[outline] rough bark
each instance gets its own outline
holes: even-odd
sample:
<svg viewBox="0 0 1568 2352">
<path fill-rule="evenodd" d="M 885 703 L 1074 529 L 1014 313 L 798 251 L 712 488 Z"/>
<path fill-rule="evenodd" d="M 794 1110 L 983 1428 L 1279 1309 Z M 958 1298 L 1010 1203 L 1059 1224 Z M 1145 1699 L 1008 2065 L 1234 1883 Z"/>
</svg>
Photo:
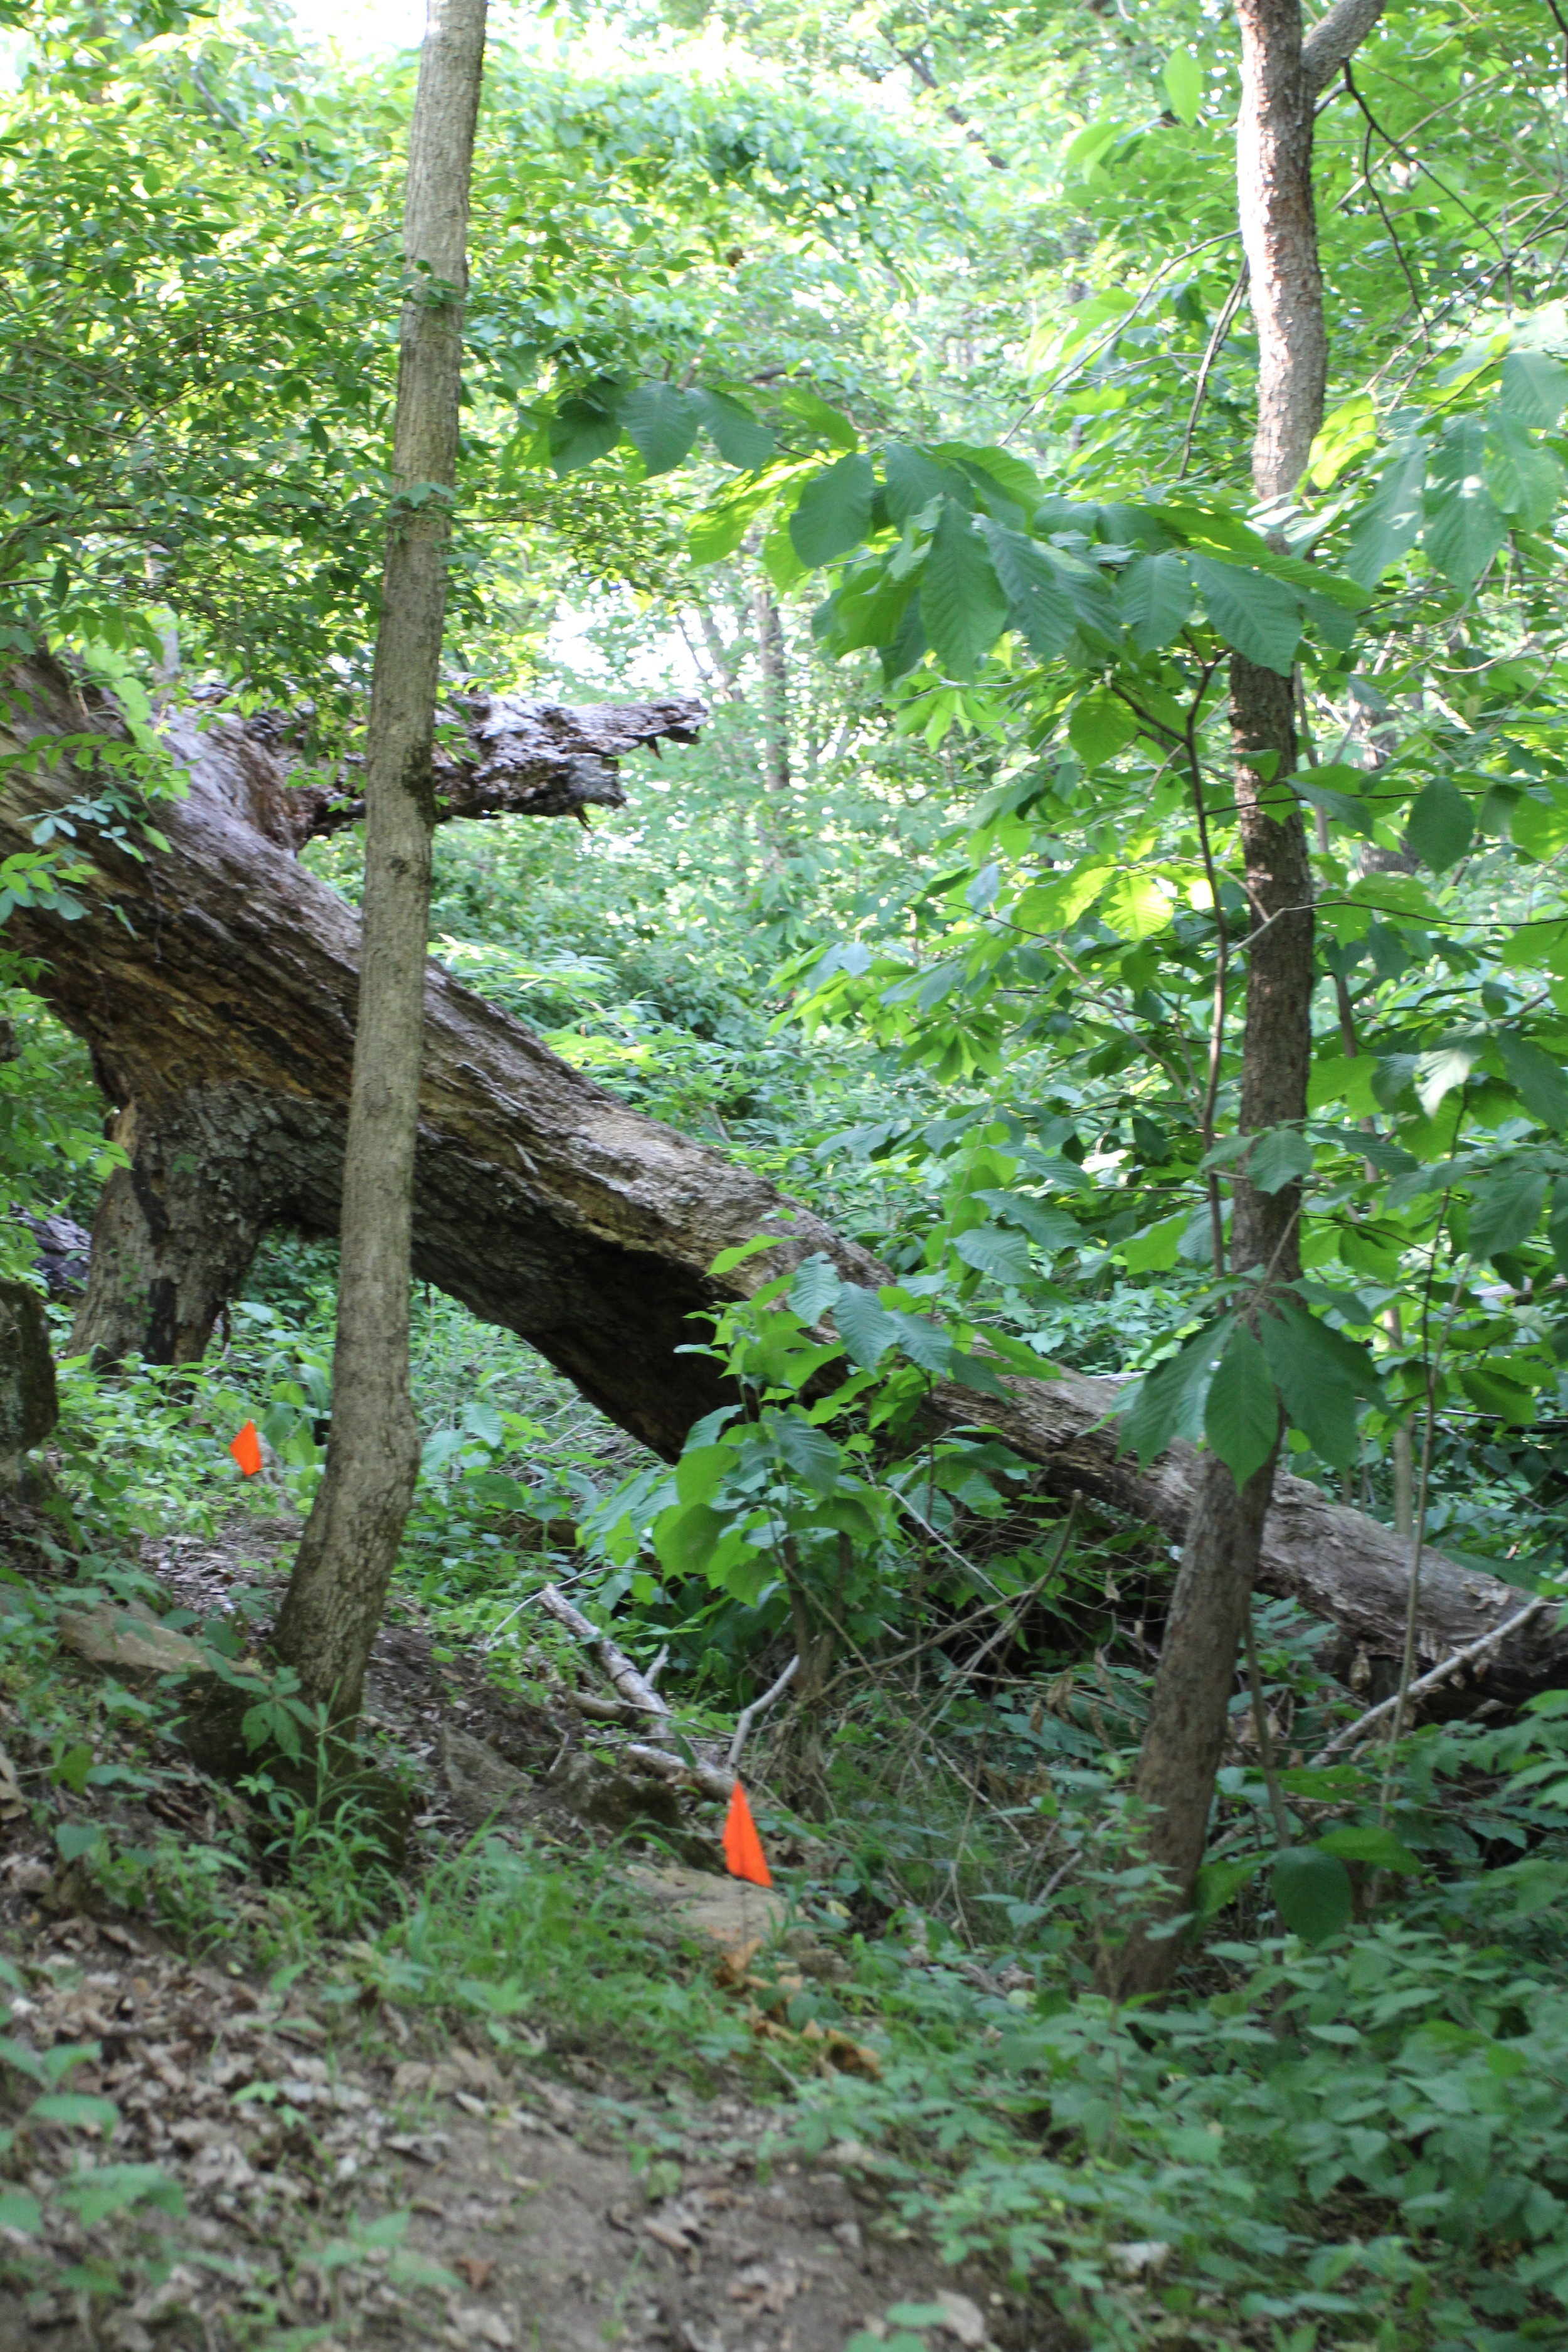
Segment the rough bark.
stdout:
<svg viewBox="0 0 1568 2352">
<path fill-rule="evenodd" d="M 471 162 L 483 70 L 487 0 L 430 0 L 410 134 L 404 230 L 405 277 L 388 530 L 366 739 L 363 923 L 342 1192 L 331 1429 L 327 1461 L 272 1638 L 279 1656 L 297 1672 L 305 1698 L 352 1722 L 417 1477 L 421 1442 L 410 1387 L 410 1260 L 435 805 L 432 751 L 445 623 L 452 508 L 457 475 Z"/>
<path fill-rule="evenodd" d="M 1312 97 L 1303 55 L 1300 0 L 1237 0 L 1242 39 L 1242 98 L 1237 149 L 1238 205 L 1258 348 L 1258 418 L 1252 455 L 1254 488 L 1266 506 L 1289 498 L 1305 467 L 1322 415 L 1327 352 L 1311 173 Z M 1201 1476 L 1152 1696 L 1136 1787 L 1147 1812 L 1146 1852 L 1165 1874 L 1169 1897 L 1152 1909 L 1152 1924 L 1190 1910 L 1223 1747 L 1237 1658 L 1255 1580 L 1275 1466 L 1273 1456 L 1240 1491 L 1223 1464 L 1206 1464 Z M 1243 1133 L 1300 1124 L 1306 1116 L 1313 977 L 1312 882 L 1301 807 L 1289 783 L 1298 758 L 1292 680 L 1236 654 L 1229 675 L 1233 768 L 1249 919 L 1239 1122 Z M 1234 1182 L 1231 1272 L 1255 1277 L 1253 1316 L 1268 1315 L 1270 1288 L 1300 1275 L 1300 1184 L 1259 1192 L 1241 1171 Z M 1117 1989 L 1126 1994 L 1168 1983 L 1178 1952 L 1171 1935 L 1136 1929 L 1112 1964 Z"/>
<path fill-rule="evenodd" d="M 529 1030 L 430 965 L 412 1241 L 416 1274 L 530 1341 L 619 1424 L 667 1458 L 721 1398 L 706 1358 L 675 1352 L 690 1340 L 689 1314 L 754 1289 L 787 1259 L 824 1250 L 848 1277 L 871 1286 L 887 1277 L 873 1259 L 752 1172 L 637 1113 L 551 1054 Z M 19 950 L 45 961 L 38 984 L 59 1018 L 89 1044 L 142 1136 L 177 1134 L 196 1145 L 221 1207 L 255 1231 L 275 1222 L 322 1235 L 337 1232 L 359 939 L 355 912 L 251 820 L 287 791 L 287 758 L 272 732 L 225 717 L 202 729 L 175 720 L 171 743 L 190 775 L 190 796 L 158 812 L 170 847 L 140 863 L 102 844 L 79 921 L 19 908 L 6 927 Z M 1068 1373 L 1051 1382 L 1016 1381 L 983 1413 L 1065 1502 L 1075 1491 L 1182 1538 L 1191 1514 L 1199 1457 L 1179 1443 L 1144 1473 L 1116 1451 L 1116 1382 Z M 1372 1656 L 1399 1654 L 1411 1546 L 1302 1480 L 1280 1475 L 1263 1534 L 1260 1582 L 1329 1621 Z M 29 846 L 31 817 L 76 790 L 69 770 L 48 768 L 47 737 L 83 724 L 64 674 L 39 664 L 11 682 L 29 714 L 0 727 L 0 755 L 38 736 L 35 760 L 8 766 L 0 807 L 0 856 Z M 1424 1557 L 1421 1657 L 1436 1663 L 1514 1613 L 1516 1589 L 1428 1553 Z M 1480 1687 L 1510 1702 L 1568 1677 L 1568 1640 L 1550 1610 L 1512 1636 L 1477 1676 Z M 590 715 L 625 744 L 695 730 L 699 709 L 688 701 Z M 706 1272 L 718 1252 L 769 1229 L 782 1244 L 718 1281 Z M 944 1425 L 972 1424 L 981 1405 L 972 1391 L 942 1389 L 934 1405 Z M 212 1271 L 202 1310 L 208 1330 L 228 1292 Z"/>
<path fill-rule="evenodd" d="M 792 856 L 796 846 L 793 806 L 786 647 L 779 605 L 765 583 L 757 588 L 752 600 L 762 684 L 760 698 L 763 751 L 764 824 L 773 863 Z"/>
</svg>

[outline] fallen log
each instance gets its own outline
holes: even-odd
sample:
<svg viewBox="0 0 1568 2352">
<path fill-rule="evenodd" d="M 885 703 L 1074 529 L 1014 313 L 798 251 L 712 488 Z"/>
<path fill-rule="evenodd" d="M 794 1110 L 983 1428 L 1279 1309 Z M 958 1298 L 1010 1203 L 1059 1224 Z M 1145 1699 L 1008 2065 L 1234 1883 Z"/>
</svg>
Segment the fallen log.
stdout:
<svg viewBox="0 0 1568 2352">
<path fill-rule="evenodd" d="M 75 922 L 34 907 L 13 913 L 6 938 L 47 965 L 38 983 L 54 1012 L 91 1046 L 132 1162 L 105 1189 L 77 1342 L 173 1361 L 195 1360 L 271 1223 L 325 1235 L 336 1227 L 354 1014 L 358 924 L 353 909 L 296 861 L 289 845 L 331 818 L 332 794 L 308 824 L 292 804 L 286 732 L 275 722 L 184 715 L 169 722 L 168 742 L 191 779 L 188 797 L 158 811 L 168 846 L 140 862 L 103 839 Z M 610 1417 L 667 1459 L 721 1395 L 712 1363 L 687 1352 L 692 1313 L 748 1293 L 788 1263 L 820 1250 L 851 1280 L 874 1286 L 889 1277 L 869 1255 L 752 1172 L 642 1116 L 553 1055 L 527 1028 L 430 965 L 414 1242 L 416 1274 L 529 1340 Z M 1303 1481 L 1282 1475 L 1265 1536 L 1261 1582 L 1327 1619 L 1370 1654 L 1398 1654 L 1410 1573 L 1409 1542 Z M 1037 1470 L 1041 1488 L 1068 1501 L 1074 1492 L 1183 1537 L 1195 1457 L 1179 1444 L 1145 1473 L 1117 1453 L 1113 1384 L 1068 1373 L 1053 1381 L 1014 1380 L 983 1414 Z M 679 699 L 511 727 L 498 705 L 469 711 L 470 753 L 456 752 L 448 810 L 484 764 L 490 807 L 525 809 L 546 791 L 571 801 L 570 760 L 612 761 L 639 744 L 691 740 L 700 709 Z M 53 738 L 117 722 L 50 663 L 15 672 L 0 729 L 0 856 L 30 848 L 34 821 L 82 789 Z M 1428 1552 L 1423 1563 L 1419 1655 L 1429 1665 L 1479 1639 L 1519 1611 L 1515 1588 Z M 1487 1692 L 1510 1703 L 1568 1676 L 1568 1633 L 1551 1607 L 1509 1633 L 1471 1670 Z M 779 1244 L 717 1280 L 707 1272 L 718 1253 L 764 1231 Z M 970 1425 L 979 1411 L 973 1391 L 950 1386 L 933 1401 L 944 1426 Z M 510 732 L 520 745 L 512 777 L 494 748 Z"/>
</svg>

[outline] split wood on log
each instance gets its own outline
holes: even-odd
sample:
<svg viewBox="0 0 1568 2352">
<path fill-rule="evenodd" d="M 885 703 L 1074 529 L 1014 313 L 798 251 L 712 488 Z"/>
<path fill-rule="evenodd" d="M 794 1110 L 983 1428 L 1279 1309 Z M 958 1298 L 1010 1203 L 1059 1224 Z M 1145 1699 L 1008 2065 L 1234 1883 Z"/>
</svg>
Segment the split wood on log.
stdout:
<svg viewBox="0 0 1568 2352">
<path fill-rule="evenodd" d="M 140 862 L 100 842 L 79 920 L 16 908 L 6 939 L 47 964 L 38 984 L 58 1016 L 89 1043 L 132 1163 L 109 1182 L 95 1227 L 93 1274 L 76 1342 L 168 1361 L 195 1360 L 270 1223 L 330 1235 L 336 1226 L 356 985 L 357 917 L 289 852 L 289 758 L 276 730 L 222 716 L 203 730 L 184 716 L 167 730 L 190 793 L 157 812 L 169 846 Z M 753 1173 L 637 1113 L 552 1054 L 531 1031 L 431 964 L 415 1220 L 416 1273 L 533 1344 L 611 1418 L 667 1459 L 724 1395 L 709 1359 L 685 1352 L 694 1312 L 747 1294 L 788 1264 L 823 1251 L 845 1277 L 873 1287 L 889 1277 L 873 1258 Z M 1005 1402 L 944 1386 L 931 1406 L 942 1427 L 993 1423 L 1064 1504 L 1074 1491 L 1183 1538 L 1196 1457 L 1179 1443 L 1145 1473 L 1117 1452 L 1114 1383 L 1066 1373 L 1053 1381 L 1008 1380 Z M 1410 1543 L 1299 1479 L 1279 1477 L 1264 1538 L 1261 1584 L 1338 1624 L 1352 1643 L 1396 1657 L 1409 1580 Z M 0 805 L 0 856 L 30 849 L 36 816 L 87 789 L 50 738 L 117 722 L 52 665 L 37 661 L 13 674 L 0 724 L 0 755 L 33 742 L 35 758 L 6 763 Z M 1478 1641 L 1519 1610 L 1515 1588 L 1428 1552 L 1422 1562 L 1421 1660 L 1429 1665 Z M 1486 1692 L 1510 1703 L 1568 1676 L 1568 1638 L 1552 1606 L 1513 1629 L 1472 1670 Z M 578 715 L 595 758 L 692 734 L 701 715 L 689 700 Z M 779 1244 L 717 1280 L 708 1272 L 717 1254 L 765 1231 Z M 526 807 L 540 776 L 525 761 L 512 806 Z M 552 742 L 568 760 L 571 714 L 555 714 Z"/>
</svg>

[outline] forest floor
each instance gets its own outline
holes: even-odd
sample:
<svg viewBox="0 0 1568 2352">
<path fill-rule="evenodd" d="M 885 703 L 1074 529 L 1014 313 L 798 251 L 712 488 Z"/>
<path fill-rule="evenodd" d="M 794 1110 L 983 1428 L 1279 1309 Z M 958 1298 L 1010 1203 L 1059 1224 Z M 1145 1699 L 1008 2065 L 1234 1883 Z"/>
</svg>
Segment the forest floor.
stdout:
<svg viewBox="0 0 1568 2352">
<path fill-rule="evenodd" d="M 471 1846 L 477 1832 L 565 1859 L 589 1854 L 645 1926 L 632 1965 L 705 1980 L 742 2028 L 720 2057 L 637 2046 L 636 2021 L 486 2030 L 472 2011 L 401 1996 L 396 1975 L 353 1937 L 258 1967 L 247 1914 L 268 1900 L 263 1882 L 231 1878 L 198 1937 L 170 1936 L 60 1852 L 59 1822 L 112 1816 L 117 1838 L 179 1833 L 195 1852 L 217 1835 L 233 1794 L 182 1763 L 144 1797 L 49 1784 L 44 1805 L 5 1804 L 0 1952 L 9 1963 L 12 2179 L 44 2215 L 42 2228 L 0 2227 L 0 2347 L 65 2352 L 347 2352 L 352 2346 L 518 2347 L 518 2352 L 839 2352 L 884 2341 L 904 2352 L 1048 2352 L 1069 2342 L 1060 2321 L 980 2271 L 952 2272 L 891 2214 L 860 2148 L 840 2142 L 812 2161 L 790 2143 L 792 2068 L 875 2065 L 875 2055 L 839 2035 L 816 2048 L 757 2001 L 758 1948 L 772 1940 L 788 1983 L 833 1960 L 798 1929 L 780 1947 L 784 1906 L 719 1875 L 712 1822 L 698 1818 L 653 1844 L 613 1832 L 617 1787 L 584 1753 L 580 1717 L 509 1698 L 473 1660 L 437 1663 L 427 1629 L 405 1612 L 379 1641 L 366 1714 L 416 1773 L 420 1870 Z M 209 1622 L 229 1612 L 237 1585 L 266 1586 L 292 1527 L 247 1519 L 227 1533 L 148 1542 L 142 1562 L 173 1602 Z M 45 2079 L 65 2085 L 56 2115 L 25 2109 Z M 26 1781 L 26 1736 L 6 1724 Z"/>
</svg>

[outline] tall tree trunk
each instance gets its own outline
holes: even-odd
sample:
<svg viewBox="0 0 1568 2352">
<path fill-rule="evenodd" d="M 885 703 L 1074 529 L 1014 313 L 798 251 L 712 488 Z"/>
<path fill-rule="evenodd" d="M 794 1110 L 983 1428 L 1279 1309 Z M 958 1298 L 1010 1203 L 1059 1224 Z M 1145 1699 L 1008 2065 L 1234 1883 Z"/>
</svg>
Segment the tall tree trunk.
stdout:
<svg viewBox="0 0 1568 2352">
<path fill-rule="evenodd" d="M 1230 1470 L 1211 1454 L 1203 1467 L 1155 1681 L 1137 1780 L 1148 1856 L 1163 1869 L 1170 1895 L 1113 1961 L 1121 1992 L 1151 1990 L 1169 1981 L 1180 1951 L 1168 1922 L 1191 1908 L 1226 1728 L 1236 1666 L 1275 1479 L 1274 1456 L 1238 1492 Z M 1237 0 L 1242 39 L 1242 99 L 1237 134 L 1238 205 L 1259 353 L 1258 420 L 1253 450 L 1253 488 L 1266 507 L 1289 499 L 1304 471 L 1322 416 L 1327 351 L 1311 176 L 1312 95 L 1303 53 L 1300 0 Z M 1300 1123 L 1306 1116 L 1313 969 L 1312 881 L 1301 806 L 1288 783 L 1297 761 L 1292 680 L 1236 655 L 1230 668 L 1230 709 L 1237 811 L 1250 918 L 1239 1124 L 1246 1133 Z M 1265 1194 L 1241 1175 L 1235 1180 L 1231 1272 L 1257 1277 L 1255 1312 L 1266 1314 L 1268 1289 L 1300 1275 L 1300 1183 Z"/>
<path fill-rule="evenodd" d="M 344 1164 L 332 1422 L 326 1472 L 299 1552 L 274 1638 L 278 1654 L 298 1673 L 305 1696 L 352 1721 L 417 1475 L 420 1441 L 409 1388 L 410 1236 L 419 1102 L 435 790 L 432 753 L 458 450 L 469 183 L 484 53 L 487 0 L 430 0 L 411 130 L 404 235 L 408 286 L 403 310 L 394 461 L 395 502 L 388 531 L 366 747 L 365 867 L 361 978 Z"/>
<path fill-rule="evenodd" d="M 762 681 L 761 706 L 763 730 L 765 836 L 770 849 L 769 864 L 776 869 L 797 847 L 793 803 L 786 648 L 780 608 L 765 581 L 753 592 L 752 607 Z"/>
</svg>

